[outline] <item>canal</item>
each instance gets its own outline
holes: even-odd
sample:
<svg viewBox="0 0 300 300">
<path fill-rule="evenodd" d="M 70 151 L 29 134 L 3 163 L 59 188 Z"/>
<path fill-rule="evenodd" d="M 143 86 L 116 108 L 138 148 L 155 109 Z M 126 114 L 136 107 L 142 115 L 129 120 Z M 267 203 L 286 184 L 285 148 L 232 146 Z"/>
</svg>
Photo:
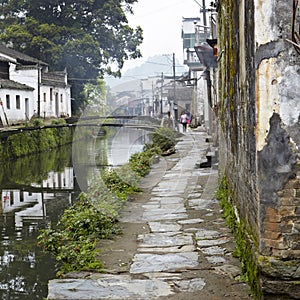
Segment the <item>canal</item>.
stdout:
<svg viewBox="0 0 300 300">
<path fill-rule="evenodd" d="M 0 299 L 5 300 L 20 299 L 24 300 L 41 299 L 47 296 L 48 290 L 47 286 L 49 279 L 55 278 L 56 270 L 54 259 L 47 254 L 43 253 L 37 245 L 37 237 L 40 229 L 44 228 L 49 222 L 56 224 L 64 210 L 74 202 L 81 191 L 86 191 L 90 182 L 95 174 L 103 167 L 112 167 L 121 165 L 127 162 L 131 154 L 142 150 L 143 146 L 150 138 L 147 132 L 137 129 L 130 129 L 120 128 L 106 138 L 90 135 L 69 145 L 48 152 L 21 158 L 14 161 L 8 161 L 1 164 L 0 175 L 1 202 L 0 209 Z"/>
</svg>

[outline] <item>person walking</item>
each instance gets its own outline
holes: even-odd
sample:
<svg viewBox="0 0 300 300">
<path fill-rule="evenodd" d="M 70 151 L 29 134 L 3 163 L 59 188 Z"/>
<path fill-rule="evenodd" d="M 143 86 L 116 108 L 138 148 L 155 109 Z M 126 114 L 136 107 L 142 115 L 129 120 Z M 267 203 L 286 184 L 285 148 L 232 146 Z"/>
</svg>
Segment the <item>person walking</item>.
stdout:
<svg viewBox="0 0 300 300">
<path fill-rule="evenodd" d="M 167 128 L 174 130 L 174 121 L 173 117 L 170 112 L 171 111 L 168 111 L 167 115 L 163 117 L 162 121 L 161 126 Z"/>
<path fill-rule="evenodd" d="M 186 132 L 187 126 L 187 118 L 188 118 L 186 113 L 184 111 L 181 113 L 180 120 L 181 125 L 182 123 L 183 128 L 183 132 Z"/>
</svg>

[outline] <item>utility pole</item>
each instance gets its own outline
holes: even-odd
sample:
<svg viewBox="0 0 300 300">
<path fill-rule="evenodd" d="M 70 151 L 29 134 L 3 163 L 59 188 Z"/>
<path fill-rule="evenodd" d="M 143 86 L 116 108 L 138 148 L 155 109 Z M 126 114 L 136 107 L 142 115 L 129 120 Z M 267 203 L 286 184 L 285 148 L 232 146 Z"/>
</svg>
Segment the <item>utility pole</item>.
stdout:
<svg viewBox="0 0 300 300">
<path fill-rule="evenodd" d="M 176 87 L 175 82 L 176 78 L 175 63 L 175 53 L 173 53 L 173 85 L 174 93 L 173 104 L 176 103 Z"/>
<path fill-rule="evenodd" d="M 207 33 L 207 26 L 206 11 L 207 11 L 206 8 L 205 0 L 203 0 L 203 5 L 202 9 L 203 17 L 203 21 L 205 36 Z M 200 11 L 201 13 L 201 10 Z M 207 36 L 206 37 L 207 39 Z"/>
<path fill-rule="evenodd" d="M 163 86 L 164 78 L 163 80 L 164 76 L 162 71 L 161 76 L 161 87 L 160 91 L 161 89 L 160 93 L 161 95 L 160 100 L 161 98 L 160 102 L 161 106 L 160 104 L 161 110 L 161 115 L 163 115 Z"/>
<path fill-rule="evenodd" d="M 173 74 L 174 88 L 174 92 L 173 109 L 174 111 L 175 125 L 177 129 L 178 110 L 178 106 L 176 98 L 176 74 L 175 57 L 175 53 L 173 53 Z"/>
</svg>

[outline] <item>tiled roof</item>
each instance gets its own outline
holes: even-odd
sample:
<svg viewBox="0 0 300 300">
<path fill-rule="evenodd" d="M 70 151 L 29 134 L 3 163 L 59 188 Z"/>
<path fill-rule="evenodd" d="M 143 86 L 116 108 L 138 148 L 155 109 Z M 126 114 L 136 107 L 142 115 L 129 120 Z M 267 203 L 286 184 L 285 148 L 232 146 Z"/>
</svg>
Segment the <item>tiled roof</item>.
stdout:
<svg viewBox="0 0 300 300">
<path fill-rule="evenodd" d="M 2 53 L 8 56 L 12 57 L 18 61 L 24 63 L 31 64 L 29 63 L 34 64 L 47 65 L 46 63 L 41 61 L 37 59 L 22 53 L 11 48 L 7 47 L 2 44 L 0 44 L 0 53 Z"/>
<path fill-rule="evenodd" d="M 42 72 L 41 77 L 41 81 L 42 85 L 54 86 L 61 87 L 66 87 L 67 85 L 65 79 L 66 73 L 64 72 Z"/>
<path fill-rule="evenodd" d="M 23 84 L 10 80 L 4 79 L 0 79 L 0 89 L 8 89 L 21 90 L 25 90 L 32 91 L 35 89 L 27 85 Z"/>
</svg>

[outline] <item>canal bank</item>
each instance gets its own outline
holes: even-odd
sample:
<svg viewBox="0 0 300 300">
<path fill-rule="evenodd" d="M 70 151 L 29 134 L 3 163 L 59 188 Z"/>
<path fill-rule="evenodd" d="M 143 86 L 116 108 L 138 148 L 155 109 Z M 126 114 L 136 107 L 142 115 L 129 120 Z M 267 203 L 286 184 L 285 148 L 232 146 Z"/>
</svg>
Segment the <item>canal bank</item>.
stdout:
<svg viewBox="0 0 300 300">
<path fill-rule="evenodd" d="M 200 160 L 204 159 L 210 145 L 206 141 L 206 133 L 198 129 L 182 136 L 177 146 L 176 154 L 162 158 L 160 162 L 154 165 L 151 172 L 141 183 L 144 193 L 136 194 L 127 204 L 121 215 L 120 224 L 124 233 L 113 241 L 107 240 L 98 245 L 102 250 L 100 257 L 107 274 L 98 274 L 90 272 L 84 272 L 68 274 L 66 279 L 50 280 L 48 299 L 159 299 L 225 299 L 251 299 L 249 287 L 240 280 L 241 270 L 239 262 L 233 255 L 235 244 L 233 237 L 222 218 L 219 204 L 215 197 L 218 181 L 218 172 L 213 168 L 198 168 Z"/>
</svg>

